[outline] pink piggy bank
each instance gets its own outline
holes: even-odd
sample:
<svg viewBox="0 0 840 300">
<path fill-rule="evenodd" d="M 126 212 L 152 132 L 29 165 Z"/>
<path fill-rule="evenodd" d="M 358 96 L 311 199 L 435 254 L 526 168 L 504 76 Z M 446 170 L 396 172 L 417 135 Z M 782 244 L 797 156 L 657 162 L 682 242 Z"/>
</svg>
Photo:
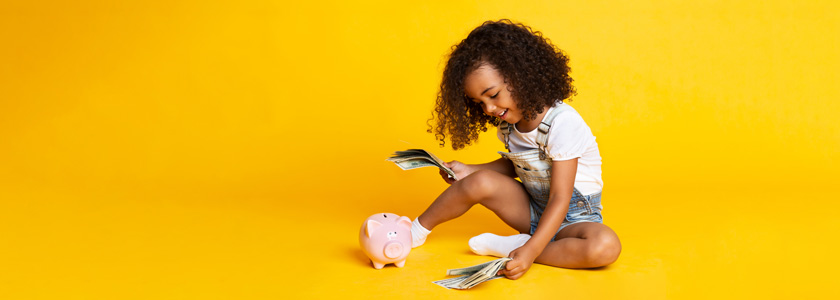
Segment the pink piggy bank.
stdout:
<svg viewBox="0 0 840 300">
<path fill-rule="evenodd" d="M 411 220 L 407 217 L 389 213 L 379 213 L 368 217 L 362 225 L 360 232 L 359 239 L 360 245 L 364 252 L 370 259 L 376 269 L 381 269 L 387 264 L 393 263 L 398 267 L 403 267 L 407 257 L 411 249 Z"/>
</svg>

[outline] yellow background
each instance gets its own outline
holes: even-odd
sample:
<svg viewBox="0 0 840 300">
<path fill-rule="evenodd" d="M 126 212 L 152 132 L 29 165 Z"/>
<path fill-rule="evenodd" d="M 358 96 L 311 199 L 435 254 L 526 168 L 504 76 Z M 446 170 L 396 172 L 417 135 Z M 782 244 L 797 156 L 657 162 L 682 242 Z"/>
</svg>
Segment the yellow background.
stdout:
<svg viewBox="0 0 840 300">
<path fill-rule="evenodd" d="M 838 220 L 840 125 L 838 37 L 840 7 L 832 1 L 454 1 L 431 2 L 217 1 L 3 1 L 0 5 L 0 299 L 180 299 L 432 297 L 640 299 L 777 298 L 836 298 Z M 425 147 L 445 159 L 476 163 L 494 159 L 503 147 L 490 132 L 477 145 L 458 152 L 440 148 L 426 128 L 448 49 L 484 20 L 500 18 L 519 20 L 541 31 L 569 54 L 578 93 L 572 103 L 596 134 L 603 158 L 605 222 L 619 233 L 625 249 L 617 263 L 600 270 L 568 270 L 536 265 L 519 281 L 497 280 L 468 291 L 450 291 L 429 283 L 444 277 L 444 270 L 489 261 L 468 251 L 466 239 L 481 232 L 514 233 L 485 209 L 478 206 L 461 218 L 436 228 L 424 247 L 413 249 L 405 268 L 373 269 L 357 246 L 360 222 L 373 213 L 390 212 L 415 218 L 446 186 L 433 169 L 402 171 L 384 159 L 394 150 Z"/>
</svg>

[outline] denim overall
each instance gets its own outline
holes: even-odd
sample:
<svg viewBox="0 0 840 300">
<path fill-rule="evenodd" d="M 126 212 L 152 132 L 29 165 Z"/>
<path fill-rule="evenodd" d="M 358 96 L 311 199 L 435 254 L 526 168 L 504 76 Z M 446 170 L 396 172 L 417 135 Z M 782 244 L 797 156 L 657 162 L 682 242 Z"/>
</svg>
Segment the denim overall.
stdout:
<svg viewBox="0 0 840 300">
<path fill-rule="evenodd" d="M 557 109 L 552 109 L 543 119 L 538 127 L 537 139 L 538 149 L 528 150 L 510 154 L 509 139 L 513 125 L 503 121 L 499 126 L 504 136 L 505 147 L 509 152 L 498 152 L 503 157 L 511 161 L 519 178 L 530 196 L 530 234 L 533 235 L 548 202 L 550 190 L 552 159 L 547 156 L 545 148 L 548 143 L 548 133 L 553 119 L 561 112 Z M 601 192 L 588 195 L 583 195 L 574 187 L 567 214 L 558 232 L 569 225 L 581 222 L 595 222 L 602 223 L 603 219 L 601 214 L 602 206 L 600 202 Z"/>
</svg>

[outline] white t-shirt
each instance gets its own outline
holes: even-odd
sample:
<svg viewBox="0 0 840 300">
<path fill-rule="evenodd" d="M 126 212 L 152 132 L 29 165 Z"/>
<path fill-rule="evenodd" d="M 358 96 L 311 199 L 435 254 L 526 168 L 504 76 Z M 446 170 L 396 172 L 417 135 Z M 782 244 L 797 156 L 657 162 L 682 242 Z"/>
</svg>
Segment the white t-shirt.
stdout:
<svg viewBox="0 0 840 300">
<path fill-rule="evenodd" d="M 574 186 L 584 195 L 600 192 L 603 187 L 603 181 L 601 177 L 601 159 L 595 137 L 588 126 L 576 110 L 567 104 L 561 102 L 550 108 L 546 115 L 554 109 L 562 110 L 551 123 L 548 135 L 547 155 L 554 161 L 559 161 L 579 158 Z M 538 148 L 537 139 L 538 129 L 527 132 L 520 132 L 514 125 L 509 138 L 510 151 L 514 153 Z M 497 130 L 497 136 L 504 143 L 504 136 L 501 130 Z"/>
</svg>

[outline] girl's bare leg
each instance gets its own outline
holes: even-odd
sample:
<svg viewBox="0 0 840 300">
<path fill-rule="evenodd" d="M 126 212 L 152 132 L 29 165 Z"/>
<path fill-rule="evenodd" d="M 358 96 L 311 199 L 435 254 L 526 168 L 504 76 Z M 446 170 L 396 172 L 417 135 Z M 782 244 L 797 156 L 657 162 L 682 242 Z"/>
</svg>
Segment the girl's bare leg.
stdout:
<svg viewBox="0 0 840 300">
<path fill-rule="evenodd" d="M 530 214 L 529 197 L 522 184 L 510 177 L 491 170 L 479 170 L 454 183 L 441 194 L 418 218 L 421 225 L 429 230 L 444 222 L 448 221 L 460 216 L 470 209 L 474 204 L 480 204 L 491 210 L 507 224 L 518 231 L 525 233 L 530 232 Z"/>
<path fill-rule="evenodd" d="M 621 245 L 617 235 L 613 230 L 604 224 L 591 222 L 584 222 L 570 225 L 566 227 L 557 234 L 554 241 L 549 243 L 540 256 L 536 258 L 535 262 L 548 265 L 565 268 L 594 268 L 608 265 L 616 261 L 621 251 Z"/>
<path fill-rule="evenodd" d="M 475 204 L 483 205 L 492 211 L 511 227 L 522 233 L 530 233 L 530 215 L 529 196 L 523 186 L 516 180 L 497 172 L 489 170 L 480 170 L 454 183 L 435 200 L 418 219 L 422 226 L 430 230 L 442 223 L 461 216 Z M 553 242 L 549 243 L 535 262 L 563 268 L 593 268 L 607 265 L 617 260 L 621 250 L 620 240 L 612 229 L 602 223 L 585 222 L 570 225 L 559 232 Z"/>
</svg>

